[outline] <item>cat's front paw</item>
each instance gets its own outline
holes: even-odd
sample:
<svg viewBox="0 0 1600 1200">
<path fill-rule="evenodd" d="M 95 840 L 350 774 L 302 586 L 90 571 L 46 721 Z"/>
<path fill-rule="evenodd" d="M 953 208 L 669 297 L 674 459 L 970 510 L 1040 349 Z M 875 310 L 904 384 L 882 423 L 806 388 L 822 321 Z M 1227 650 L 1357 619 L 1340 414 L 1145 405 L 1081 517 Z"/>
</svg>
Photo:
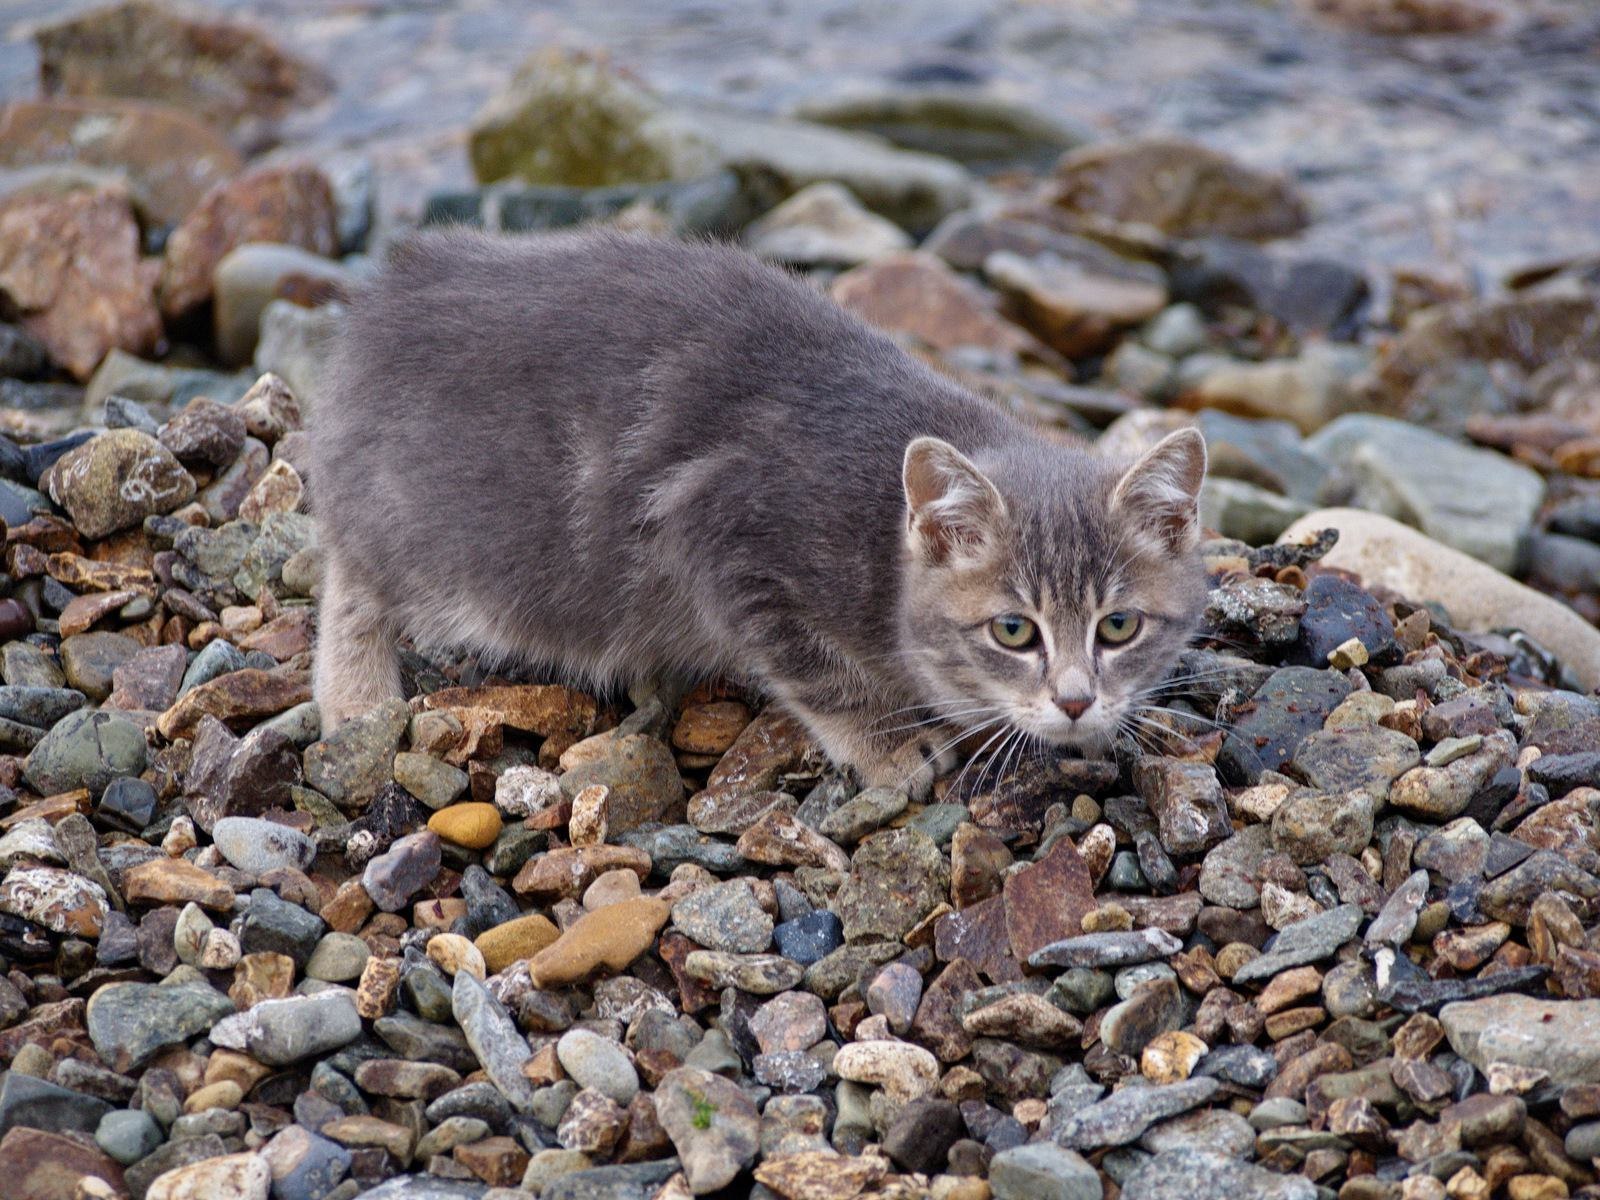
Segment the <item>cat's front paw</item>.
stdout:
<svg viewBox="0 0 1600 1200">
<path fill-rule="evenodd" d="M 928 745 L 919 740 L 903 744 L 874 763 L 858 765 L 857 773 L 864 787 L 893 789 L 906 792 L 913 802 L 924 803 L 930 796 L 934 780 L 954 766 L 954 754 L 948 751 L 930 758 Z"/>
</svg>

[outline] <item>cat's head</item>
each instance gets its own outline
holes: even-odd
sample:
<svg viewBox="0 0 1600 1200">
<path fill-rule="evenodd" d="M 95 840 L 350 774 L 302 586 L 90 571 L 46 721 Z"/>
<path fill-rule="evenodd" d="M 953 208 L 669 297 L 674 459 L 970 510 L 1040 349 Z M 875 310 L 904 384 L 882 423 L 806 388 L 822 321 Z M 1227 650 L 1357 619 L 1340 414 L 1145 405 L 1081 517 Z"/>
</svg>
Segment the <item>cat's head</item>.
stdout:
<svg viewBox="0 0 1600 1200">
<path fill-rule="evenodd" d="M 901 649 L 924 688 L 923 700 L 952 724 L 984 732 L 1020 729 L 1046 742 L 1089 750 L 1103 749 L 1167 675 L 1194 631 L 1206 592 L 1198 554 L 1197 498 L 1206 465 L 1205 442 L 1196 430 L 1175 431 L 1133 463 L 1107 461 L 1089 452 L 1037 442 L 967 457 L 946 442 L 925 436 L 909 443 L 902 469 L 907 517 L 901 613 Z"/>
</svg>

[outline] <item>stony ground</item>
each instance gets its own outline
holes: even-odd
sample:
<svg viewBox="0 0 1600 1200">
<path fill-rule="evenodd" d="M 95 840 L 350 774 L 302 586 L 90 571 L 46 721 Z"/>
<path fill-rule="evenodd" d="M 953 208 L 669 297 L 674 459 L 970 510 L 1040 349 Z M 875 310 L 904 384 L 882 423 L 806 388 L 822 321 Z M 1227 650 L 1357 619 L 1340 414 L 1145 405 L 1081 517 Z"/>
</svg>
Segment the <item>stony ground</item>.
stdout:
<svg viewBox="0 0 1600 1200">
<path fill-rule="evenodd" d="M 813 102 L 812 125 L 658 96 L 604 57 L 540 56 L 462 134 L 479 182 L 430 195 L 424 215 L 512 231 L 603 221 L 664 234 L 735 236 L 1045 431 L 1130 451 L 1189 421 L 1207 434 L 1210 600 L 1199 635 L 1137 737 L 1099 759 L 967 760 L 922 805 L 842 779 L 782 712 L 727 683 L 599 697 L 449 655 L 406 654 L 407 695 L 325 736 L 308 687 L 318 567 L 302 433 L 346 288 L 372 266 L 372 172 L 251 155 L 265 129 L 315 113 L 337 83 L 261 36 L 134 6 L 40 34 L 43 91 L 0 111 L 0 423 L 0 872 L 0 1194 L 7 1200 L 431 1200 L 934 1197 L 940 1200 L 1428 1200 L 1600 1196 L 1600 306 L 1596 258 L 1540 259 L 1493 280 L 1316 255 L 1329 193 L 1185 141 L 1138 138 L 1090 143 L 1047 112 L 950 91 Z M 1408 28 L 1391 53 L 1481 60 L 1506 33 L 1487 2 L 1308 3 L 1298 18 L 1354 48 Z M 1553 6 L 1521 44 L 1558 44 Z"/>
</svg>

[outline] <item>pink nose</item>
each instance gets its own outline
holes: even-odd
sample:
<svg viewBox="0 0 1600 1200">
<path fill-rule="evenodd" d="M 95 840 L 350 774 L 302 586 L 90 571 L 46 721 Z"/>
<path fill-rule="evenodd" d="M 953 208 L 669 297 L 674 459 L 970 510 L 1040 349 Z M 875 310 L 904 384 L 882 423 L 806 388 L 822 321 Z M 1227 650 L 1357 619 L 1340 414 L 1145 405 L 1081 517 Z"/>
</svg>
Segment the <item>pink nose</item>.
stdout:
<svg viewBox="0 0 1600 1200">
<path fill-rule="evenodd" d="M 1093 696 L 1087 697 L 1058 697 L 1055 702 L 1058 708 L 1072 720 L 1078 720 L 1091 708 L 1095 701 Z"/>
</svg>

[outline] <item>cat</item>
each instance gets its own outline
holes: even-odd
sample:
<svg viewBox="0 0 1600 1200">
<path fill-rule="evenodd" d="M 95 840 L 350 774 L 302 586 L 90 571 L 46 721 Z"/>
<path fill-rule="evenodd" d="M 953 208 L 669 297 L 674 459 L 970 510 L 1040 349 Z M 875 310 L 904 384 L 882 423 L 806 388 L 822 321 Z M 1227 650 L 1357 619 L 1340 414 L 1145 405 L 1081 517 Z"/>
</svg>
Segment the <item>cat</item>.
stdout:
<svg viewBox="0 0 1600 1200">
<path fill-rule="evenodd" d="M 328 729 L 401 692 L 397 639 L 470 648 L 493 659 L 543 662 L 596 686 L 693 673 L 746 679 L 800 718 L 829 757 L 865 785 L 903 788 L 919 798 L 953 762 L 949 734 L 1095 750 L 1126 728 L 1190 639 L 1206 595 L 1198 545 L 1197 497 L 1207 460 L 1199 432 L 1179 430 L 1128 464 L 1053 441 L 935 372 L 796 277 L 733 248 L 595 231 L 507 238 L 456 230 L 413 234 L 352 303 L 311 422 L 309 500 L 318 518 L 323 560 L 314 690 Z"/>
</svg>

